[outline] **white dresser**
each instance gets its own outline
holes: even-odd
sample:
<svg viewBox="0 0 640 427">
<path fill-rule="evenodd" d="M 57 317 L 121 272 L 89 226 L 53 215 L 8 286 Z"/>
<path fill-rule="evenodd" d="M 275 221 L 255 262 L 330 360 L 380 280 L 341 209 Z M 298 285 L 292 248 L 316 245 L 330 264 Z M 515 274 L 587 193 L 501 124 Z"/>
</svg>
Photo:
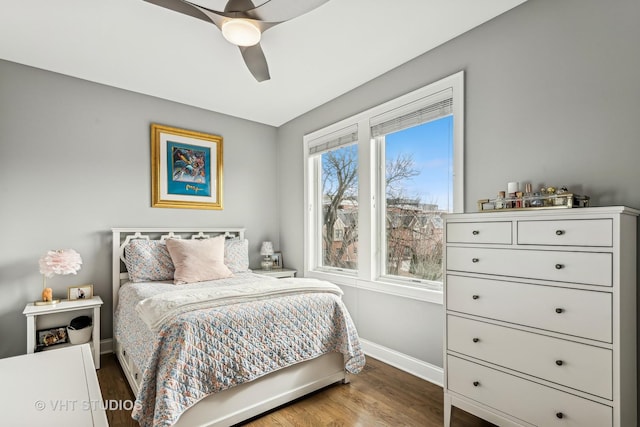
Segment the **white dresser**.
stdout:
<svg viewBox="0 0 640 427">
<path fill-rule="evenodd" d="M 108 422 L 100 388 L 93 361 L 93 355 L 89 343 L 62 348 L 55 351 L 41 352 L 0 359 L 0 377 L 2 381 L 0 396 L 2 412 L 0 416 L 0 424 L 4 426 L 21 427 L 21 426 L 108 427 Z"/>
<path fill-rule="evenodd" d="M 506 211 L 447 215 L 445 219 L 445 341 L 444 345 L 445 391 L 445 426 L 450 426 L 451 407 L 455 406 L 501 426 L 626 427 L 637 426 L 636 354 L 636 228 L 638 211 L 624 207 L 599 207 L 595 208 Z"/>
</svg>

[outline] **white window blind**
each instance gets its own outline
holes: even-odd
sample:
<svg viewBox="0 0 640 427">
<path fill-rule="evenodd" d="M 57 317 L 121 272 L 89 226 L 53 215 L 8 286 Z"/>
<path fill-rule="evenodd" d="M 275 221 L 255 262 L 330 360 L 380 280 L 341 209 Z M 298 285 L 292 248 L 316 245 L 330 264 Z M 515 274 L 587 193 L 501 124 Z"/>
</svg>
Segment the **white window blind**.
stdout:
<svg viewBox="0 0 640 427">
<path fill-rule="evenodd" d="M 451 114 L 453 113 L 453 88 L 448 88 L 431 95 L 417 100 L 371 118 L 370 120 L 371 132 L 371 137 L 377 137 L 419 125 Z"/>
<path fill-rule="evenodd" d="M 309 156 L 319 154 L 333 150 L 337 148 L 355 143 L 358 139 L 358 124 L 354 124 L 334 132 L 330 133 L 309 141 Z"/>
</svg>

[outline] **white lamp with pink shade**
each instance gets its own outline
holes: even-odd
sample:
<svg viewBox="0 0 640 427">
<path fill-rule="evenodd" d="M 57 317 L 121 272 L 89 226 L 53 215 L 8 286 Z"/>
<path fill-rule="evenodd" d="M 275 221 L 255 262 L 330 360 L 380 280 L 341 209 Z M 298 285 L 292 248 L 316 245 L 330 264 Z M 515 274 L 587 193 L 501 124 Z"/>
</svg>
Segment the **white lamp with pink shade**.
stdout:
<svg viewBox="0 0 640 427">
<path fill-rule="evenodd" d="M 53 298 L 52 288 L 46 287 L 46 277 L 52 278 L 55 275 L 62 275 L 75 274 L 80 270 L 82 263 L 81 255 L 72 249 L 60 249 L 58 250 L 51 250 L 41 257 L 39 261 L 40 273 L 43 274 L 43 283 L 42 300 L 33 302 L 36 305 L 41 305 L 56 304 L 61 300 Z"/>
</svg>

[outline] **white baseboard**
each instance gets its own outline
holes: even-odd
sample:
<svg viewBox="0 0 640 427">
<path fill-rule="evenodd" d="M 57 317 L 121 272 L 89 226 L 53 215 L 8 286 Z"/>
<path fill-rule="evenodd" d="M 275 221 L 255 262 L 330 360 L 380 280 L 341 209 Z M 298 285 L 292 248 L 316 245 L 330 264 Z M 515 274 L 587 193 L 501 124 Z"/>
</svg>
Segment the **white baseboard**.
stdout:
<svg viewBox="0 0 640 427">
<path fill-rule="evenodd" d="M 444 374 L 443 368 L 436 366 L 404 354 L 366 340 L 361 338 L 360 340 L 365 354 L 404 371 L 435 384 L 443 387 Z"/>
<path fill-rule="evenodd" d="M 106 339 L 100 340 L 100 354 L 106 354 L 113 353 L 113 341 L 110 337 L 109 339 Z"/>
</svg>

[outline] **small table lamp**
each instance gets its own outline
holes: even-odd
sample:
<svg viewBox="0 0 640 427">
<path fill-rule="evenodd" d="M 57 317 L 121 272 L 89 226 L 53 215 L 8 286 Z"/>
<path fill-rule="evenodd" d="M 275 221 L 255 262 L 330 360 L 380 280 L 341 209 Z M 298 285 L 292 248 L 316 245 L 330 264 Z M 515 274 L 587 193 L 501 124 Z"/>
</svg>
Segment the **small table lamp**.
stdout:
<svg viewBox="0 0 640 427">
<path fill-rule="evenodd" d="M 273 265 L 273 261 L 271 260 L 271 256 L 274 252 L 272 242 L 268 241 L 263 242 L 261 247 L 260 254 L 265 257 L 261 264 L 262 269 L 266 270 L 270 270 Z"/>
<path fill-rule="evenodd" d="M 52 290 L 51 288 L 46 287 L 46 278 L 58 275 L 76 274 L 81 268 L 82 260 L 79 254 L 73 249 L 49 251 L 39 260 L 40 273 L 43 274 L 43 283 L 42 300 L 35 301 L 35 305 L 40 305 L 55 304 L 59 302 L 59 299 L 53 299 Z"/>
</svg>

